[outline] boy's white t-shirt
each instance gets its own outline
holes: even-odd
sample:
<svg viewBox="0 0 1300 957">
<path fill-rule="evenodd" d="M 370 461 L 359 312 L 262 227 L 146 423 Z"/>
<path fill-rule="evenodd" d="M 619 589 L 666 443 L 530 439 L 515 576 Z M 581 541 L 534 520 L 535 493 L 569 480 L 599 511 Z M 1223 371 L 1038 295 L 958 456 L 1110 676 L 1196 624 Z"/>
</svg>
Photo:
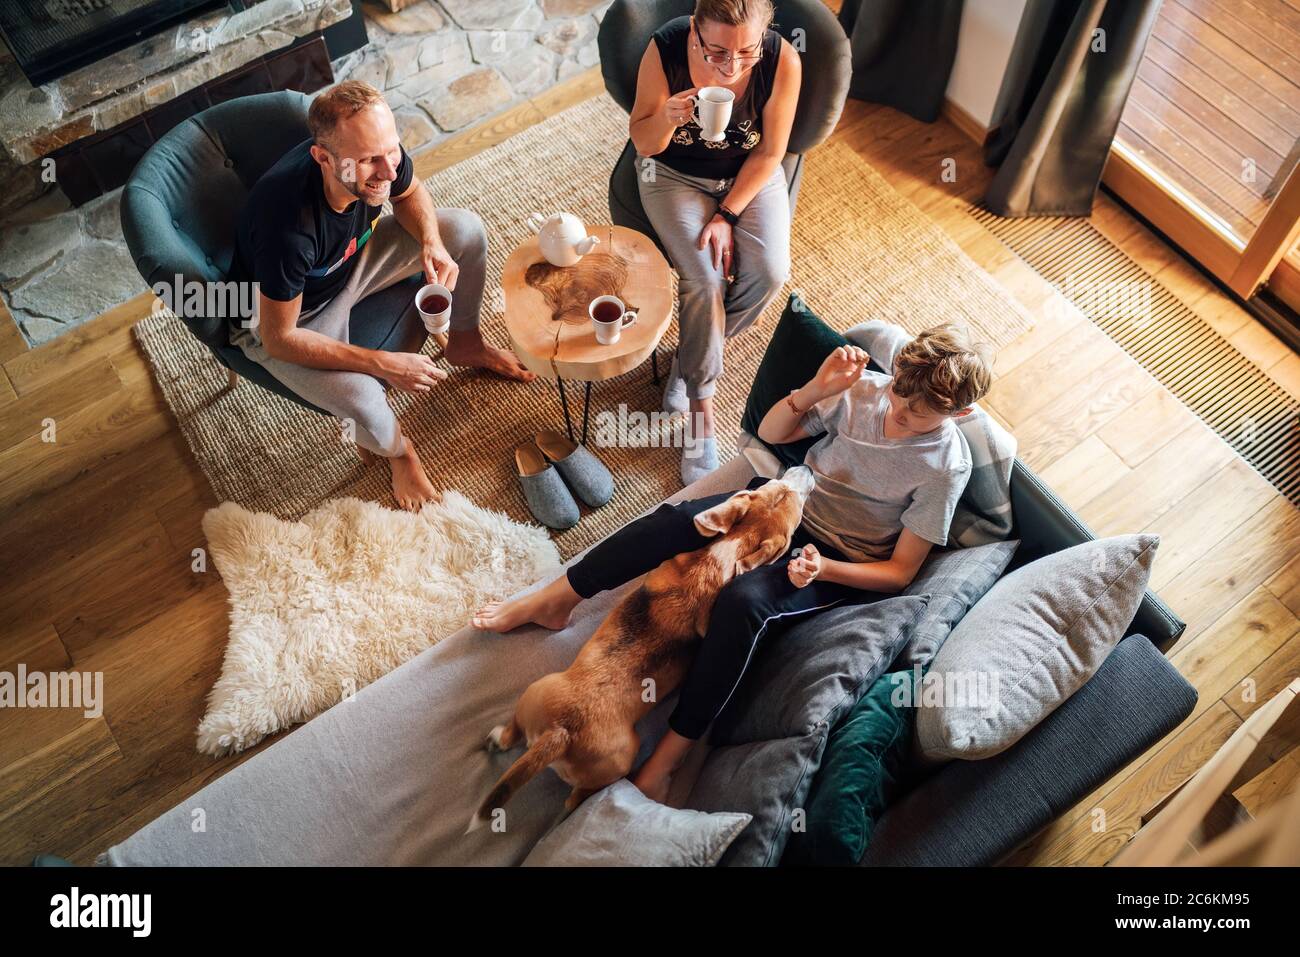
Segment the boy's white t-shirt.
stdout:
<svg viewBox="0 0 1300 957">
<path fill-rule="evenodd" d="M 971 461 L 968 445 L 950 417 L 932 433 L 896 440 L 884 436 L 884 419 L 890 407 L 887 392 L 893 377 L 867 371 L 855 385 L 814 405 L 805 416 L 805 425 L 812 434 L 825 431 L 826 435 L 809 450 L 804 463 L 814 472 L 816 484 L 804 507 L 803 526 L 816 537 L 855 561 L 888 560 L 903 528 L 936 545 L 946 545 L 953 512 L 969 480 Z M 877 363 L 892 370 L 896 349 L 887 356 L 872 356 Z"/>
</svg>

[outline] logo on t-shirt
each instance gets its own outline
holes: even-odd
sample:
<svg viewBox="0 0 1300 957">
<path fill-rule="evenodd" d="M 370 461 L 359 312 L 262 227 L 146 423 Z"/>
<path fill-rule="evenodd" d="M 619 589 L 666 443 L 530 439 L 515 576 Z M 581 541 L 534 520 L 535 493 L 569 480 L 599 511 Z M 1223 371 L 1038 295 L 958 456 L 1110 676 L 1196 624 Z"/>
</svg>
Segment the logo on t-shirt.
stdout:
<svg viewBox="0 0 1300 957">
<path fill-rule="evenodd" d="M 363 234 L 359 237 L 352 236 L 341 258 L 332 265 L 308 271 L 306 275 L 312 278 L 322 278 L 329 275 L 341 266 L 359 250 L 363 247 L 370 237 L 382 214 L 376 215 Z"/>
</svg>

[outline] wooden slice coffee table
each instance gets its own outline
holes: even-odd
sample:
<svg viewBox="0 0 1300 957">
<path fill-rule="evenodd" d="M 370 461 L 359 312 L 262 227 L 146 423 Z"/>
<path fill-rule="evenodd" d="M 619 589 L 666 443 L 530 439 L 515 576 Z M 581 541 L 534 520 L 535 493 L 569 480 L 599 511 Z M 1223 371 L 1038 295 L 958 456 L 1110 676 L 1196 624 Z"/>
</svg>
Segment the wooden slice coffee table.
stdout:
<svg viewBox="0 0 1300 957">
<path fill-rule="evenodd" d="M 626 227 L 604 225 L 587 228 L 602 241 L 573 267 L 554 267 L 541 256 L 536 236 L 531 237 L 512 252 L 504 268 L 505 322 L 514 350 L 523 364 L 534 373 L 557 382 L 569 437 L 575 438 L 563 380 L 585 381 L 582 441 L 586 440 L 591 384 L 625 373 L 651 357 L 656 385 L 659 379 L 655 350 L 671 322 L 674 303 L 670 265 L 649 237 Z M 603 345 L 597 342 L 587 308 L 593 299 L 601 295 L 617 295 L 638 317 L 635 324 L 623 329 L 618 343 Z"/>
</svg>

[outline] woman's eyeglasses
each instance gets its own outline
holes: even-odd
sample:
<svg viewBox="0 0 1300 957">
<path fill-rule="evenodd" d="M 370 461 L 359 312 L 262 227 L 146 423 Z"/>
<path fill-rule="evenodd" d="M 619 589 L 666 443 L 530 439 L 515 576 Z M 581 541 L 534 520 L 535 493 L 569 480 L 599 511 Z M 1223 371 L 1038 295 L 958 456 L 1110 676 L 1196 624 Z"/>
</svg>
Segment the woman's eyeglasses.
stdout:
<svg viewBox="0 0 1300 957">
<path fill-rule="evenodd" d="M 762 59 L 762 50 L 761 46 L 756 54 L 745 54 L 733 56 L 733 54 L 713 52 L 710 46 L 703 38 L 696 23 L 692 25 L 703 51 L 702 55 L 704 60 L 711 65 L 723 67 L 728 66 L 734 62 L 742 66 L 754 64 Z"/>
</svg>

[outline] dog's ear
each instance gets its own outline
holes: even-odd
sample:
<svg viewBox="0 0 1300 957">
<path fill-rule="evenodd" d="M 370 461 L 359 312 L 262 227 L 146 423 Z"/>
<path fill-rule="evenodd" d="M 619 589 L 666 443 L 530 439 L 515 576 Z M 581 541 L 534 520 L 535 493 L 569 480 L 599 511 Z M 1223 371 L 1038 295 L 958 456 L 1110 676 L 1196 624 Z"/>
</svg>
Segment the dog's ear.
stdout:
<svg viewBox="0 0 1300 957">
<path fill-rule="evenodd" d="M 753 551 L 737 559 L 735 573 L 738 576 L 760 566 L 770 563 L 784 552 L 789 542 L 788 537 L 769 537 L 761 541 Z"/>
<path fill-rule="evenodd" d="M 727 533 L 747 512 L 752 502 L 753 493 L 747 490 L 736 493 L 725 501 L 695 516 L 694 523 L 697 530 L 706 537 Z"/>
</svg>

